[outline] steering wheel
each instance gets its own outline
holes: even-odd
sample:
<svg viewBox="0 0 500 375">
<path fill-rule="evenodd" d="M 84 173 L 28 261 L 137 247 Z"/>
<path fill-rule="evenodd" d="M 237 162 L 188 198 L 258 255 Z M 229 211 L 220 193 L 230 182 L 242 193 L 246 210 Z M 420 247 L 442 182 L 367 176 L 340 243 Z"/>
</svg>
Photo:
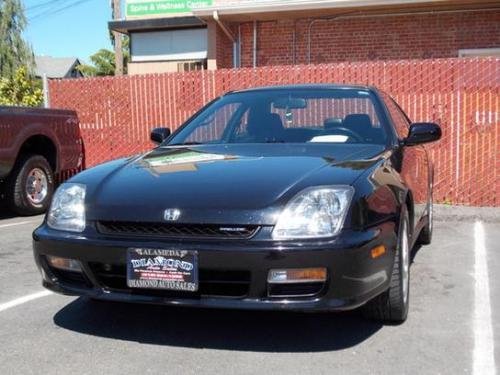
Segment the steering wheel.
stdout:
<svg viewBox="0 0 500 375">
<path fill-rule="evenodd" d="M 361 143 L 365 141 L 366 140 L 357 133 L 350 129 L 343 127 L 335 127 L 329 131 L 328 135 L 344 135 L 357 141 Z"/>
</svg>

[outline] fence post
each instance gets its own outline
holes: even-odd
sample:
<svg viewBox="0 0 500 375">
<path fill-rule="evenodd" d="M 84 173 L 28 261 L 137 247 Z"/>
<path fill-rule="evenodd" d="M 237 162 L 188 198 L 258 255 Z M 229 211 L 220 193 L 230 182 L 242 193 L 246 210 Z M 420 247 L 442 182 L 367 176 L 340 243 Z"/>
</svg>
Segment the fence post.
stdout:
<svg viewBox="0 0 500 375">
<path fill-rule="evenodd" d="M 47 75 L 44 73 L 42 78 L 43 84 L 43 90 L 44 104 L 44 108 L 49 108 L 50 104 L 49 91 Z"/>
</svg>

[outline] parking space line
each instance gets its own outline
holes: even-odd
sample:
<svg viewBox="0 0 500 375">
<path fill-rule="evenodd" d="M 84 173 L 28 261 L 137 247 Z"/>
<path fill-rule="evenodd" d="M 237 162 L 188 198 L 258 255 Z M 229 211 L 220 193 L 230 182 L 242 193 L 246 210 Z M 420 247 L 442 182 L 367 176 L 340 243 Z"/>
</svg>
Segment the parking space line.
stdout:
<svg viewBox="0 0 500 375">
<path fill-rule="evenodd" d="M 495 360 L 494 355 L 494 342 L 492 326 L 490 292 L 487 257 L 484 228 L 482 222 L 476 221 L 474 228 L 475 248 L 474 247 L 475 259 L 474 275 L 475 281 L 474 322 L 473 320 L 474 338 L 473 367 L 473 374 L 480 375 L 492 375 L 496 374 Z"/>
<path fill-rule="evenodd" d="M 13 300 L 2 304 L 0 304 L 0 312 L 2 312 L 9 309 L 20 305 L 34 300 L 37 299 L 51 295 L 53 292 L 46 290 L 44 291 L 43 291 L 27 295 Z"/>
<path fill-rule="evenodd" d="M 29 224 L 36 223 L 39 221 L 32 220 L 30 221 L 24 221 L 0 225 L 0 229 L 15 226 Z"/>
</svg>

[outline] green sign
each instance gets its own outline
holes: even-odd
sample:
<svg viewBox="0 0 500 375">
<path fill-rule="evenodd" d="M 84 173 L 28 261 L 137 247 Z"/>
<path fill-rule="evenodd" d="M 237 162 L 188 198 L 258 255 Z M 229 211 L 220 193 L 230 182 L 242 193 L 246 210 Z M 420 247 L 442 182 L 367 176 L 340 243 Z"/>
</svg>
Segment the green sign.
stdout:
<svg viewBox="0 0 500 375">
<path fill-rule="evenodd" d="M 163 14 L 186 13 L 191 12 L 191 10 L 202 7 L 212 6 L 213 0 L 150 0 L 146 1 L 128 0 L 126 6 L 126 12 L 127 16 L 138 16 L 159 15 Z"/>
</svg>

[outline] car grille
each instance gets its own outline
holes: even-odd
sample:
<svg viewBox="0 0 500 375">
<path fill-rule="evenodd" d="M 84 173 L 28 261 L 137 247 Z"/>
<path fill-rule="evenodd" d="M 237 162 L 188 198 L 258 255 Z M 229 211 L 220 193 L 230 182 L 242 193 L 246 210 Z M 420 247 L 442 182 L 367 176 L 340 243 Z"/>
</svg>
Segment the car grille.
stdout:
<svg viewBox="0 0 500 375">
<path fill-rule="evenodd" d="M 89 266 L 99 283 L 108 289 L 126 293 L 171 298 L 198 298 L 205 296 L 236 298 L 245 298 L 248 294 L 250 283 L 250 271 L 226 270 L 215 270 L 199 269 L 199 290 L 196 292 L 184 292 L 164 290 L 129 288 L 126 281 L 126 265 L 115 265 L 90 262 Z"/>
<path fill-rule="evenodd" d="M 252 237 L 257 231 L 259 227 L 255 225 L 239 226 L 235 225 L 193 224 L 180 224 L 135 222 L 98 221 L 97 228 L 99 232 L 108 235 L 161 237 L 184 238 L 217 238 L 240 239 L 246 239 Z"/>
</svg>

